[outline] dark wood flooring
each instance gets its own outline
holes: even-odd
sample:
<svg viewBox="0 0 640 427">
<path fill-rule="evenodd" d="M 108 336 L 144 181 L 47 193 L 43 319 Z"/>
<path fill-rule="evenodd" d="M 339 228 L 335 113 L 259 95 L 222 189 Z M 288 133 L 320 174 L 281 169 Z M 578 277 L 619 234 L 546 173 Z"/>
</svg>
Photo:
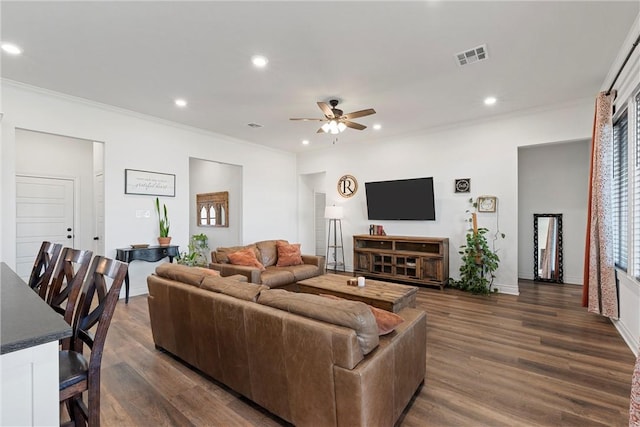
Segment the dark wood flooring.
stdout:
<svg viewBox="0 0 640 427">
<path fill-rule="evenodd" d="M 405 411 L 398 425 L 408 426 L 627 426 L 631 377 L 635 358 L 609 320 L 586 312 L 580 305 L 580 286 L 545 284 L 521 281 L 519 297 L 507 295 L 475 296 L 451 289 L 444 290 L 420 288 L 417 305 L 428 313 L 427 351 L 426 358 L 427 376 L 425 384 Z M 151 337 L 146 296 L 131 297 L 129 305 L 120 300 L 110 329 L 103 358 L 101 419 L 104 426 L 278 426 L 286 423 L 220 384 L 214 382 L 165 353 L 156 350 Z"/>
</svg>

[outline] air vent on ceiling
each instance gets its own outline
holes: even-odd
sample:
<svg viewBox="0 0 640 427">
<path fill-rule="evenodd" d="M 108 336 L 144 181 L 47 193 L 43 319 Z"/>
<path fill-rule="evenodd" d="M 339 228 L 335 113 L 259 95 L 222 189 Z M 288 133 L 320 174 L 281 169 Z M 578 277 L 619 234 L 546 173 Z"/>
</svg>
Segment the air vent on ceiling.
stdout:
<svg viewBox="0 0 640 427">
<path fill-rule="evenodd" d="M 488 55 L 486 45 L 482 45 L 477 47 L 469 50 L 458 53 L 455 56 L 459 66 L 462 66 L 487 59 Z"/>
<path fill-rule="evenodd" d="M 263 127 L 263 125 L 255 123 L 248 123 L 247 125 L 252 128 L 259 128 Z"/>
</svg>

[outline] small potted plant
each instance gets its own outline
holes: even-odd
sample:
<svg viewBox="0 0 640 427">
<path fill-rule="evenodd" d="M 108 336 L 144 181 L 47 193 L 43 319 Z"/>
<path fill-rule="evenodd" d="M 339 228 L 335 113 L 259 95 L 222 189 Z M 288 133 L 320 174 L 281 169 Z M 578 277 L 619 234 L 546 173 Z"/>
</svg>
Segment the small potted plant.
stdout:
<svg viewBox="0 0 640 427">
<path fill-rule="evenodd" d="M 156 197 L 155 206 L 158 217 L 159 223 L 159 234 L 158 241 L 160 246 L 166 246 L 170 245 L 171 237 L 169 236 L 170 224 L 167 213 L 167 209 L 166 204 L 163 204 L 163 210 L 161 213 L 159 199 L 160 198 Z"/>
</svg>

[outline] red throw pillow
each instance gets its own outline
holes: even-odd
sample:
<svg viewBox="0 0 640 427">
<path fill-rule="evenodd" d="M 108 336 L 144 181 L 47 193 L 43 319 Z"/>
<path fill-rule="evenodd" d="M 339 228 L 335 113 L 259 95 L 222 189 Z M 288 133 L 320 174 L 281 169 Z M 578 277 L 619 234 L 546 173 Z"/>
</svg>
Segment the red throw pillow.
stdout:
<svg viewBox="0 0 640 427">
<path fill-rule="evenodd" d="M 282 242 L 278 241 L 276 244 L 278 256 L 276 266 L 279 267 L 301 265 L 303 264 L 300 248 L 300 244 L 289 244 Z"/>
<path fill-rule="evenodd" d="M 264 265 L 258 261 L 253 249 L 248 248 L 239 251 L 228 254 L 228 257 L 231 263 L 231 264 L 238 265 L 256 267 L 261 270 L 265 270 Z"/>
<path fill-rule="evenodd" d="M 378 335 L 380 336 L 388 334 L 393 331 L 400 323 L 405 322 L 403 318 L 396 314 L 382 309 L 377 308 L 367 304 L 376 321 L 378 328 Z M 321 294 L 319 295 L 327 298 L 339 300 L 345 299 L 334 295 L 326 294 Z"/>
</svg>

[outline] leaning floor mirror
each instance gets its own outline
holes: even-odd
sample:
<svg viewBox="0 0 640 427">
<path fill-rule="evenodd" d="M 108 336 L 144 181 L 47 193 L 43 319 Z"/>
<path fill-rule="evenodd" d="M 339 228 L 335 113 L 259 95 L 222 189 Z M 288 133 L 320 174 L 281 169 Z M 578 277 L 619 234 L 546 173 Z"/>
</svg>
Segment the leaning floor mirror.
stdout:
<svg viewBox="0 0 640 427">
<path fill-rule="evenodd" d="M 563 267 L 562 262 L 563 258 L 562 247 L 562 214 L 534 214 L 534 280 L 539 281 L 563 283 Z"/>
</svg>

